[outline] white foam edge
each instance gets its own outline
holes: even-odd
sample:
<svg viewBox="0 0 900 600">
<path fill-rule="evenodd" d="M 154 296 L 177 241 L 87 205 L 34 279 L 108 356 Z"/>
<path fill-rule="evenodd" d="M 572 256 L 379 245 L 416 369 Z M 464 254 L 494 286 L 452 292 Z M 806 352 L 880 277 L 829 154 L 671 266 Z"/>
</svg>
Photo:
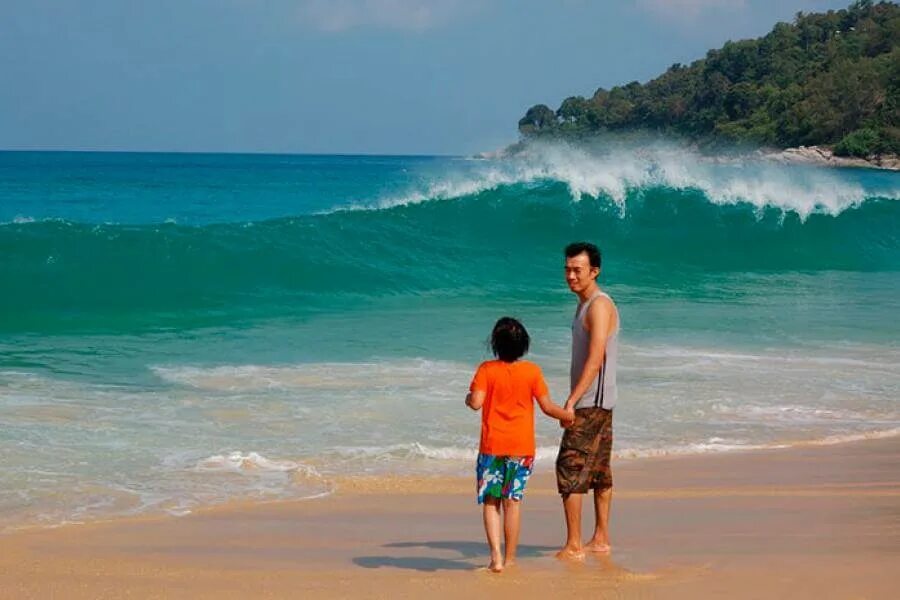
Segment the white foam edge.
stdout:
<svg viewBox="0 0 900 600">
<path fill-rule="evenodd" d="M 628 192 L 655 187 L 701 191 L 713 204 L 728 205 L 747 203 L 759 210 L 773 208 L 795 213 L 803 219 L 814 213 L 835 215 L 859 205 L 870 196 L 900 199 L 900 190 L 868 192 L 860 184 L 846 180 L 831 169 L 789 166 L 750 161 L 754 169 L 724 168 L 690 149 L 662 145 L 634 148 L 621 148 L 607 155 L 598 155 L 566 143 L 531 144 L 527 152 L 513 159 L 491 161 L 474 172 L 432 181 L 406 194 L 338 208 L 327 212 L 388 209 L 433 201 L 460 199 L 509 185 L 554 181 L 564 183 L 572 199 L 578 201 L 584 197 L 609 198 L 624 212 Z"/>
<path fill-rule="evenodd" d="M 817 439 L 803 440 L 778 441 L 767 443 L 746 443 L 738 441 L 730 441 L 720 437 L 712 437 L 704 441 L 657 448 L 647 447 L 626 448 L 614 450 L 613 458 L 632 459 L 758 450 L 780 449 L 809 446 L 825 446 L 858 441 L 883 439 L 900 436 L 900 427 L 849 434 L 832 435 Z M 452 446 L 442 447 L 430 446 L 415 442 L 381 447 L 367 447 L 347 448 L 336 453 L 348 459 L 370 459 L 413 458 L 452 461 L 474 460 L 477 455 L 477 448 L 464 448 Z M 538 446 L 535 459 L 541 462 L 556 458 L 558 446 Z"/>
</svg>

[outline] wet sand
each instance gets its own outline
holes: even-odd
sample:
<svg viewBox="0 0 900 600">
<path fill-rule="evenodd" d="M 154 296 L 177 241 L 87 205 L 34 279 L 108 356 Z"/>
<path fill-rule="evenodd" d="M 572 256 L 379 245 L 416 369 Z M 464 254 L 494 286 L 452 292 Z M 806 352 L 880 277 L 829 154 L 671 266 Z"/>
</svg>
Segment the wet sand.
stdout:
<svg viewBox="0 0 900 600">
<path fill-rule="evenodd" d="M 498 576 L 477 570 L 488 560 L 478 509 L 473 500 L 474 483 L 468 480 L 361 479 L 339 482 L 336 494 L 323 499 L 260 505 L 232 505 L 184 517 L 145 518 L 20 532 L 0 537 L 0 598 L 440 598 L 483 597 L 487 594 L 512 594 L 527 599 L 589 593 L 610 598 L 886 598 L 894 596 L 900 580 L 900 437 L 828 446 L 702 456 L 624 460 L 616 462 L 611 556 L 590 556 L 582 563 L 561 563 L 552 557 L 564 537 L 561 510 L 548 465 L 540 465 L 525 497 L 519 565 Z M 593 519 L 585 510 L 585 536 Z"/>
</svg>

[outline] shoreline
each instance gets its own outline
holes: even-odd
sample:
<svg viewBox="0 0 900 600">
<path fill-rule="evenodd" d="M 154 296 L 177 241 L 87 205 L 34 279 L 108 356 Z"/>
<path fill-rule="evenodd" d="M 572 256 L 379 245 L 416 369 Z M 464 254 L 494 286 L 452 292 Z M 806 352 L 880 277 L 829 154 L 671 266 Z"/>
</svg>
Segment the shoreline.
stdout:
<svg viewBox="0 0 900 600">
<path fill-rule="evenodd" d="M 433 475 L 426 475 L 420 470 L 410 473 L 400 473 L 389 471 L 371 474 L 358 474 L 342 476 L 318 476 L 326 490 L 306 496 L 286 496 L 267 498 L 254 498 L 244 497 L 209 503 L 178 511 L 161 509 L 127 513 L 113 513 L 85 519 L 51 523 L 32 521 L 15 525 L 8 524 L 0 529 L 0 538 L 18 533 L 111 523 L 175 518 L 179 519 L 231 507 L 249 508 L 277 504 L 315 501 L 331 497 L 342 490 L 351 490 L 355 493 L 368 494 L 400 492 L 418 486 L 441 481 L 441 489 L 457 492 L 462 488 L 468 491 L 470 481 L 457 470 L 449 470 Z M 726 446 L 712 450 L 696 449 L 693 445 L 657 450 L 613 450 L 613 461 L 624 464 L 638 464 L 651 461 L 741 455 L 750 453 L 824 447 L 900 437 L 900 427 L 853 434 L 784 442 L 775 442 L 743 446 Z M 539 468 L 552 469 L 552 456 L 547 455 L 537 461 Z M 450 481 L 464 484 L 448 486 Z M 476 458 L 474 450 L 470 460 Z"/>
<path fill-rule="evenodd" d="M 61 595 L 72 598 L 119 597 L 319 597 L 353 596 L 418 597 L 424 594 L 437 598 L 500 592 L 510 586 L 525 598 L 598 589 L 626 597 L 686 597 L 728 591 L 734 597 L 757 597 L 790 591 L 793 597 L 880 597 L 900 581 L 887 564 L 900 553 L 900 479 L 900 437 L 822 446 L 616 461 L 616 491 L 613 506 L 613 555 L 570 566 L 552 559 L 553 550 L 562 543 L 563 523 L 551 472 L 545 467 L 530 482 L 524 507 L 520 566 L 497 577 L 475 572 L 487 553 L 469 478 L 398 479 L 393 485 L 339 485 L 333 496 L 316 500 L 291 500 L 210 507 L 183 517 L 160 515 L 14 532 L 0 536 L 0 595 L 25 598 Z"/>
<path fill-rule="evenodd" d="M 448 470 L 434 475 L 424 475 L 421 469 L 408 474 L 389 471 L 371 474 L 357 474 L 342 476 L 318 476 L 326 490 L 306 496 L 286 496 L 267 498 L 242 497 L 209 503 L 177 511 L 162 509 L 101 515 L 86 519 L 49 523 L 36 520 L 18 524 L 7 524 L 0 528 L 0 541 L 5 536 L 31 532 L 114 523 L 163 519 L 182 519 L 212 511 L 225 510 L 235 507 L 249 510 L 256 506 L 312 502 L 329 498 L 343 491 L 351 491 L 357 494 L 401 493 L 420 490 L 424 486 L 433 491 L 418 492 L 423 494 L 469 491 L 470 480 L 455 470 Z M 617 464 L 638 465 L 646 462 L 675 459 L 701 459 L 705 457 L 738 456 L 752 453 L 826 447 L 900 437 L 900 428 L 874 430 L 862 433 L 782 442 L 774 442 L 742 446 L 725 446 L 715 449 L 698 449 L 691 444 L 667 449 L 613 450 L 613 459 Z M 553 457 L 548 454 L 537 461 L 539 469 L 552 469 Z M 541 446 L 538 451 L 550 449 Z M 470 460 L 476 458 L 474 450 Z"/>
</svg>

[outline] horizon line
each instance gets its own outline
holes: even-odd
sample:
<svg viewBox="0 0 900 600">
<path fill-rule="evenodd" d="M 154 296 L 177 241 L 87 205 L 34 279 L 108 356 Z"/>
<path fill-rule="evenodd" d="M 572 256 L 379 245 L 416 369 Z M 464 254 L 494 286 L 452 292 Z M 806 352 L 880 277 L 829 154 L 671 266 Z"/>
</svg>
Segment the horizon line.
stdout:
<svg viewBox="0 0 900 600">
<path fill-rule="evenodd" d="M 282 156 L 327 156 L 350 157 L 405 157 L 409 158 L 424 157 L 443 157 L 452 158 L 474 156 L 477 153 L 465 154 L 437 153 L 433 154 L 417 153 L 387 153 L 365 152 L 308 152 L 268 151 L 190 150 L 121 150 L 85 149 L 66 149 L 0 148 L 0 153 L 60 153 L 83 154 L 180 154 L 231 155 Z"/>
</svg>

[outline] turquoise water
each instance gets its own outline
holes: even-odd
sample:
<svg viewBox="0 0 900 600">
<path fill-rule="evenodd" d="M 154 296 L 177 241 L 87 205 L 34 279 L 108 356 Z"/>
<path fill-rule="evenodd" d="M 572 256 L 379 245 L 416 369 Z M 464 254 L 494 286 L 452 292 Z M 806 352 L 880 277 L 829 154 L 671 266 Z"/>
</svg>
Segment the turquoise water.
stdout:
<svg viewBox="0 0 900 600">
<path fill-rule="evenodd" d="M 0 528 L 57 523 L 149 511 L 181 512 L 235 498 L 307 497 L 330 492 L 337 477 L 374 473 L 469 472 L 479 426 L 461 402 L 474 366 L 487 356 L 485 339 L 494 320 L 505 313 L 521 317 L 534 338 L 532 358 L 543 366 L 557 400 L 565 397 L 572 298 L 561 277 L 561 247 L 575 239 L 595 240 L 605 253 L 601 284 L 619 302 L 623 327 L 616 451 L 623 456 L 715 451 L 897 434 L 900 429 L 900 328 L 896 320 L 900 283 L 900 174 L 886 172 L 707 161 L 682 150 L 659 148 L 592 154 L 566 147 L 542 147 L 515 159 L 488 161 L 441 157 L 272 156 L 259 155 L 0 153 L 0 450 L 7 459 L 0 477 Z M 548 468 L 559 429 L 545 420 L 539 423 L 540 468 Z"/>
</svg>

